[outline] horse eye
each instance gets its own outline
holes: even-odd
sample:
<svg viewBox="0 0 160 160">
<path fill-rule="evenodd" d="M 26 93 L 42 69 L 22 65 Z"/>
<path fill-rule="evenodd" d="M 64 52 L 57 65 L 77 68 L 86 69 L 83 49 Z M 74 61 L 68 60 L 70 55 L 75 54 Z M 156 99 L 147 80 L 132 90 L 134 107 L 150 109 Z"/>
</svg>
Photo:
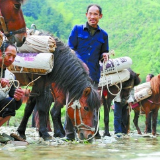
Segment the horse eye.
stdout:
<svg viewBox="0 0 160 160">
<path fill-rule="evenodd" d="M 85 105 L 84 110 L 89 111 L 89 107 L 86 107 Z"/>
<path fill-rule="evenodd" d="M 20 9 L 21 5 L 22 4 L 14 4 L 15 9 Z"/>
</svg>

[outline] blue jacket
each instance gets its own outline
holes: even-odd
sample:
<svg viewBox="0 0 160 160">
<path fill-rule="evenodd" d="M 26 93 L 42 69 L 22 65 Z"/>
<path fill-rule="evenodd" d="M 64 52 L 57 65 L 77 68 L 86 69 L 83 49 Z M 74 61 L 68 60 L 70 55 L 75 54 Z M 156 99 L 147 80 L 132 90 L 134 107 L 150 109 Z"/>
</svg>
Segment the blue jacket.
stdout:
<svg viewBox="0 0 160 160">
<path fill-rule="evenodd" d="M 99 61 L 102 57 L 102 53 L 107 52 L 109 52 L 108 35 L 107 33 L 98 26 L 98 27 L 94 35 L 92 36 L 90 35 L 88 26 L 86 24 L 84 25 L 78 25 L 74 26 L 73 30 L 72 30 L 68 40 L 68 44 L 70 48 L 74 50 L 76 53 L 78 58 L 80 58 L 83 62 L 87 64 L 88 67 L 90 72 L 90 76 L 92 79 L 94 81 L 98 83 L 99 82 L 100 74 L 100 68 Z"/>
</svg>

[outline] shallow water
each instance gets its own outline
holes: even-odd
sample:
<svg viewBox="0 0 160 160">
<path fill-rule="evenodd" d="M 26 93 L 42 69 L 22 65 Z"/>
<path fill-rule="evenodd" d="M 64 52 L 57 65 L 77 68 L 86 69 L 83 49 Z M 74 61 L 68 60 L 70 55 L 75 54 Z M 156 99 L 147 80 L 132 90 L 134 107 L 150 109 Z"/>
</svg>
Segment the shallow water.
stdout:
<svg viewBox="0 0 160 160">
<path fill-rule="evenodd" d="M 29 145 L 25 146 L 21 146 L 15 147 L 8 145 L 1 145 L 0 148 L 0 159 L 6 160 L 10 159 L 15 160 L 26 160 L 30 159 L 47 160 L 54 160 L 52 159 L 61 160 L 68 160 L 66 159 L 74 160 L 79 159 L 88 160 L 92 159 L 92 160 L 96 159 L 101 160 L 137 160 L 148 160 L 150 159 L 155 160 L 159 160 L 160 154 L 160 138 L 159 136 L 155 137 L 147 136 L 146 137 L 140 136 L 136 134 L 131 134 L 133 135 L 122 137 L 124 138 L 107 137 L 103 138 L 100 140 L 94 140 L 92 144 L 84 144 L 76 142 L 70 143 L 72 142 L 65 142 L 59 143 L 59 140 L 54 141 L 50 142 L 45 142 L 40 139 L 39 140 L 34 137 Z"/>
</svg>

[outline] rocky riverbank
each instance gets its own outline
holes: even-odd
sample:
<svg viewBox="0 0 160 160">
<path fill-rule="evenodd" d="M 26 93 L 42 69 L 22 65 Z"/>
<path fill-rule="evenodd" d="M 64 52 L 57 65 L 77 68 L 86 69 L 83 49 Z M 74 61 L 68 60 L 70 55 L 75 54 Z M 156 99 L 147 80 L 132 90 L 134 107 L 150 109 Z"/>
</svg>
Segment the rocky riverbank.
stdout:
<svg viewBox="0 0 160 160">
<path fill-rule="evenodd" d="M 36 128 L 27 128 L 26 131 L 26 136 L 27 138 L 25 142 L 21 141 L 11 140 L 5 143 L 0 143 L 0 150 L 6 150 L 13 151 L 17 149 L 25 149 L 28 145 L 37 144 L 56 146 L 60 145 L 64 145 L 72 143 L 79 143 L 79 141 L 67 142 L 64 141 L 59 138 L 54 138 L 53 136 L 52 140 L 48 141 L 44 141 L 41 137 L 40 139 L 38 132 Z M 111 133 L 112 137 L 101 137 L 101 139 L 95 140 L 93 140 L 93 144 L 102 145 L 110 143 L 115 143 L 113 142 L 117 141 L 117 136 L 116 138 L 112 131 Z M 2 135 L 4 133 L 8 135 L 9 135 L 12 133 L 17 134 L 17 127 L 2 127 L 4 126 L 0 127 L 0 135 Z M 130 137 L 143 137 L 141 136 L 146 137 L 151 137 L 155 138 L 153 136 L 149 134 L 145 135 L 139 135 L 133 132 L 128 135 L 124 135 L 120 138 L 126 138 L 126 139 Z M 51 132 L 48 133 L 52 136 L 54 134 Z M 103 131 L 100 131 L 100 134 L 103 135 Z"/>
</svg>

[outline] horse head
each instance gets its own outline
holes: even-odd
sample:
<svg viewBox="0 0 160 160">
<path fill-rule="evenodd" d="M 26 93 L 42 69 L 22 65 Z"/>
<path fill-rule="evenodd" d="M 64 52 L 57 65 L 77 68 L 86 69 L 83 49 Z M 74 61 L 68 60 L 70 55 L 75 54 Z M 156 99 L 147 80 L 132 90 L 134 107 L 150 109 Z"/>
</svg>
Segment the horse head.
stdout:
<svg viewBox="0 0 160 160">
<path fill-rule="evenodd" d="M 92 90 L 94 90 L 89 87 L 85 88 L 82 95 L 80 99 L 72 102 L 68 105 L 67 111 L 68 115 L 76 129 L 77 129 L 77 131 L 80 141 L 82 140 L 86 140 L 91 141 L 95 134 L 95 127 L 94 123 L 95 109 L 97 109 L 101 106 L 100 105 L 100 98 L 98 92 L 93 95 Z M 91 99 L 96 99 L 95 104 L 91 103 L 89 103 L 89 101 L 91 102 Z M 96 106 L 96 108 L 93 107 L 94 104 Z M 97 105 L 99 107 L 97 108 Z"/>
<path fill-rule="evenodd" d="M 26 26 L 23 15 L 21 8 L 21 7 L 23 0 L 0 0 L 0 29 L 8 39 L 11 43 L 15 43 L 16 41 L 16 45 L 19 47 L 22 46 L 25 41 L 27 35 L 26 32 Z"/>
</svg>

